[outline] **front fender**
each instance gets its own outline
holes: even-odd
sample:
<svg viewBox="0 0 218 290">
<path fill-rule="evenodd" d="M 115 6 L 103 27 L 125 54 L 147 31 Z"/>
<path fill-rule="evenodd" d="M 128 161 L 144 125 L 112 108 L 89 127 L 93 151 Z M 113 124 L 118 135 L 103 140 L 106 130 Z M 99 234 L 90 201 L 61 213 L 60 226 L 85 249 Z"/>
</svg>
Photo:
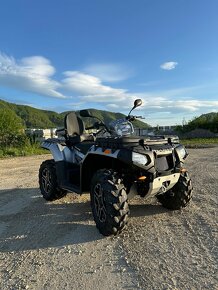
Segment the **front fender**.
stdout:
<svg viewBox="0 0 218 290">
<path fill-rule="evenodd" d="M 97 154 L 93 152 L 89 152 L 84 159 L 81 165 L 82 186 L 82 191 L 86 191 L 90 189 L 91 181 L 94 174 L 100 169 L 112 169 L 120 171 L 121 169 L 126 167 L 126 164 L 117 158 L 117 154 L 114 154 L 113 158 L 109 153 L 108 155 L 104 154 Z"/>
</svg>

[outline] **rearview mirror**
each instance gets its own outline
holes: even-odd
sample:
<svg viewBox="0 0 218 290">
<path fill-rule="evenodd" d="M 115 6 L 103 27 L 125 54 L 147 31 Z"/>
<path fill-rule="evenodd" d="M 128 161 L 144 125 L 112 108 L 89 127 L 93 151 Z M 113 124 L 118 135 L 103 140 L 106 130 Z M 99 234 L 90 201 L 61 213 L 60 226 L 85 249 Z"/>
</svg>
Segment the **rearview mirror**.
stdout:
<svg viewBox="0 0 218 290">
<path fill-rule="evenodd" d="M 89 117 L 94 118 L 94 116 L 92 116 L 89 110 L 80 110 L 80 116 L 83 117 Z"/>
<path fill-rule="evenodd" d="M 138 107 L 142 105 L 142 100 L 140 99 L 136 99 L 134 102 L 134 108 Z"/>
<path fill-rule="evenodd" d="M 129 117 L 130 115 L 130 113 L 137 107 L 138 107 L 142 105 L 142 100 L 140 99 L 136 99 L 134 102 L 134 106 L 130 111 L 128 115 Z"/>
</svg>

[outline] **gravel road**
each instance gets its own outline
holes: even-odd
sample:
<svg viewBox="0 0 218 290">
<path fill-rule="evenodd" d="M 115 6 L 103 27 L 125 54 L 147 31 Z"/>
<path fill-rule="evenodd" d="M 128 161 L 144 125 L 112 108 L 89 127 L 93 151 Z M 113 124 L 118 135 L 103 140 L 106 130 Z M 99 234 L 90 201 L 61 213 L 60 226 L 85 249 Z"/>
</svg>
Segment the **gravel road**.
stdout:
<svg viewBox="0 0 218 290">
<path fill-rule="evenodd" d="M 41 197 L 38 187 L 38 169 L 42 160 L 49 159 L 50 155 L 4 159 L 0 160 L 0 289 L 4 290 L 29 289 L 59 289 L 111 289 L 115 290 L 124 289 L 171 289 L 176 290 L 191 289 L 218 289 L 217 212 L 218 163 L 218 147 L 207 149 L 190 149 L 187 167 L 193 180 L 194 190 L 194 199 L 185 210 L 172 212 L 163 208 L 154 200 L 133 199 L 130 203 L 131 216 L 128 226 L 120 236 L 114 237 L 103 237 L 98 233 L 92 218 L 88 194 L 80 196 L 69 194 L 62 199 L 54 202 L 47 202 Z"/>
</svg>

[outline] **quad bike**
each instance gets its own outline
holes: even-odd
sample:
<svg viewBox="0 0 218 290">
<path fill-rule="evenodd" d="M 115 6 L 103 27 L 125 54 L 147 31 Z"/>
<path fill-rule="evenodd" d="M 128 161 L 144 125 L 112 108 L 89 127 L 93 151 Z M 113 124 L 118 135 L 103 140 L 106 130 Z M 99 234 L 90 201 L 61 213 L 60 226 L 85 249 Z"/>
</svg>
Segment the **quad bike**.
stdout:
<svg viewBox="0 0 218 290">
<path fill-rule="evenodd" d="M 85 130 L 95 130 L 95 133 L 89 134 L 85 133 L 83 121 L 73 112 L 66 114 L 64 122 L 64 129 L 56 130 L 59 138 L 47 139 L 42 143 L 42 147 L 51 151 L 54 159 L 44 161 L 41 165 L 39 171 L 39 183 L 41 192 L 44 198 L 49 201 L 61 198 L 69 192 L 74 192 L 79 194 L 90 191 L 93 216 L 98 229 L 104 236 L 120 233 L 127 223 L 130 211 L 129 210 L 128 200 L 136 195 L 146 198 L 154 196 L 165 207 L 172 210 L 178 210 L 187 206 L 192 197 L 192 185 L 191 180 L 186 170 L 183 166 L 185 160 L 188 155 L 186 149 L 179 142 L 178 137 L 174 136 L 169 137 L 164 136 L 142 137 L 133 135 L 134 131 L 132 123 L 137 117 L 130 114 L 134 109 L 142 104 L 141 100 L 137 99 L 127 118 L 113 121 L 107 126 L 99 119 L 92 116 L 88 110 L 80 110 L 80 116 L 99 120 Z"/>
</svg>

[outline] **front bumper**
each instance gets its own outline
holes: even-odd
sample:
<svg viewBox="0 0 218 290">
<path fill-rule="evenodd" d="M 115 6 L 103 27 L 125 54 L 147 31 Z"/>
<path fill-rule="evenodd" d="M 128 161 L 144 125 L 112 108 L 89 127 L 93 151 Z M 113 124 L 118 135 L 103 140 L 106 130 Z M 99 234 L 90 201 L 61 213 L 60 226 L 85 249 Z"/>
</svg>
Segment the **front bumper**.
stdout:
<svg viewBox="0 0 218 290">
<path fill-rule="evenodd" d="M 140 191 L 138 186 L 139 184 L 137 182 L 133 183 L 128 194 L 128 199 L 130 199 L 139 194 L 141 196 L 146 198 L 148 197 L 152 197 L 158 194 L 165 192 L 169 190 L 178 182 L 180 175 L 180 173 L 175 173 L 173 174 L 167 175 L 158 177 L 154 179 L 153 180 L 153 181 L 146 185 L 146 180 L 145 178 L 145 182 L 141 183 L 140 189 Z"/>
<path fill-rule="evenodd" d="M 146 193 L 146 197 L 148 197 L 155 196 L 156 194 L 165 192 L 172 188 L 178 181 L 180 176 L 180 173 L 174 173 L 174 174 L 163 176 L 155 178 L 152 182 L 149 183 L 149 189 L 147 195 Z"/>
</svg>

